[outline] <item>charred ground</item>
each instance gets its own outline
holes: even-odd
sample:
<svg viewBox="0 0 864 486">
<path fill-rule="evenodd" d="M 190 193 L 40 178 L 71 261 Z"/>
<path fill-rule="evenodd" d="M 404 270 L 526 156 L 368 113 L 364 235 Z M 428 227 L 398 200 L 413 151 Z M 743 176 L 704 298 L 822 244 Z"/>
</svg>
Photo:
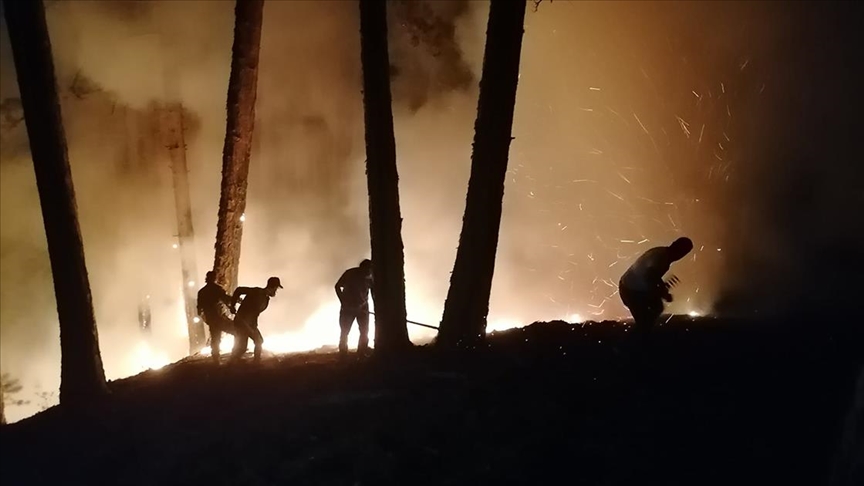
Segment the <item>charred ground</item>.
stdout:
<svg viewBox="0 0 864 486">
<path fill-rule="evenodd" d="M 1 477 L 3 485 L 44 484 L 466 484 L 566 482 L 576 484 L 826 484 L 860 361 L 849 335 L 823 323 L 755 322 L 676 318 L 659 328 L 641 360 L 628 353 L 626 326 L 614 323 L 589 324 L 543 323 L 490 336 L 487 348 L 470 354 L 443 356 L 426 347 L 418 348 L 396 368 L 371 361 L 341 365 L 330 352 L 268 357 L 260 366 L 215 367 L 198 357 L 110 384 L 112 398 L 75 417 L 57 407 L 2 429 Z"/>
</svg>

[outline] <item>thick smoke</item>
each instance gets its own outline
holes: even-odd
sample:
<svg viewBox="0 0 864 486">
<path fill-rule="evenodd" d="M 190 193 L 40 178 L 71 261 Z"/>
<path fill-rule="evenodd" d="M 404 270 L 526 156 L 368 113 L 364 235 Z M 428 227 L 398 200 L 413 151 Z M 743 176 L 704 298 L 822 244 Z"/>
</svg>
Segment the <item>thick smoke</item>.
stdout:
<svg viewBox="0 0 864 486">
<path fill-rule="evenodd" d="M 404 103 L 411 112 L 415 112 L 429 102 L 456 91 L 468 91 L 476 85 L 476 79 L 457 41 L 457 22 L 467 15 L 471 6 L 467 0 L 424 1 L 420 2 L 401 0 L 390 4 L 389 13 L 391 56 L 393 78 L 392 89 L 397 103 Z"/>
<path fill-rule="evenodd" d="M 861 254 L 860 222 L 848 214 L 861 207 L 860 168 L 835 163 L 851 144 L 853 129 L 831 118 L 842 111 L 812 93 L 841 90 L 842 60 L 824 35 L 837 15 L 814 24 L 812 8 L 750 3 L 544 2 L 527 20 L 501 238 L 491 305 L 491 326 L 573 315 L 597 319 L 624 316 L 615 288 L 619 276 L 639 253 L 685 233 L 696 241 L 694 256 L 674 269 L 683 282 L 671 311 L 709 311 L 722 290 L 725 309 L 750 308 L 753 300 L 784 305 L 775 298 L 814 276 L 832 277 L 826 257 Z M 186 351 L 176 227 L 168 155 L 159 142 L 156 109 L 167 101 L 181 101 L 187 113 L 187 147 L 199 274 L 212 265 L 233 23 L 233 1 L 95 2 L 49 2 L 48 14 L 74 180 L 105 365 L 109 378 L 129 375 L 154 360 L 180 359 Z M 356 2 L 271 1 L 265 4 L 256 125 L 240 273 L 242 285 L 262 285 L 271 274 L 280 276 L 285 287 L 262 318 L 264 338 L 293 330 L 331 345 L 338 337 L 331 286 L 341 271 L 369 255 L 363 135 L 358 8 Z M 488 7 L 486 2 L 391 2 L 390 38 L 409 318 L 430 324 L 439 321 L 461 227 Z M 59 373 L 59 334 L 39 205 L 4 25 L 0 37 L 0 220 L 2 370 L 21 379 L 27 389 L 57 390 Z M 137 305 L 148 295 L 152 304 L 154 336 L 148 342 L 137 330 Z M 12 420 L 33 412 L 34 406 L 6 409 Z M 807 158 L 810 164 L 793 164 L 789 156 Z M 412 329 L 412 337 L 428 336 L 423 329 Z"/>
</svg>

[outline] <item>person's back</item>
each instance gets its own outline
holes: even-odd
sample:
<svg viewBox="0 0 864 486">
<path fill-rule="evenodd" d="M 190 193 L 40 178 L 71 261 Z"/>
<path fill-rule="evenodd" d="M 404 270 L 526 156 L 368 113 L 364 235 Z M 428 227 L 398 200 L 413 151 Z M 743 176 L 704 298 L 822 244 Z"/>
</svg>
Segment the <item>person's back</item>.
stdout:
<svg viewBox="0 0 864 486">
<path fill-rule="evenodd" d="M 202 316 L 205 320 L 215 318 L 226 316 L 228 315 L 228 305 L 230 305 L 230 298 L 224 290 L 219 285 L 214 282 L 208 282 L 205 286 L 200 289 L 198 293 L 197 300 Z"/>
<path fill-rule="evenodd" d="M 621 278 L 620 285 L 633 290 L 646 291 L 657 288 L 657 286 L 662 284 L 662 278 L 665 273 L 668 272 L 673 262 L 670 249 L 664 246 L 652 248 L 643 253 L 627 270 Z"/>
<path fill-rule="evenodd" d="M 237 290 L 246 295 L 245 296 L 237 312 L 237 315 L 242 316 L 257 316 L 265 310 L 269 304 L 270 297 L 264 288 L 254 287 L 240 287 Z"/>
<path fill-rule="evenodd" d="M 368 297 L 371 286 L 371 280 L 368 276 L 368 270 L 358 267 L 354 267 L 345 271 L 340 279 L 338 284 L 342 289 L 342 305 L 346 307 L 361 307 L 368 304 Z"/>
</svg>

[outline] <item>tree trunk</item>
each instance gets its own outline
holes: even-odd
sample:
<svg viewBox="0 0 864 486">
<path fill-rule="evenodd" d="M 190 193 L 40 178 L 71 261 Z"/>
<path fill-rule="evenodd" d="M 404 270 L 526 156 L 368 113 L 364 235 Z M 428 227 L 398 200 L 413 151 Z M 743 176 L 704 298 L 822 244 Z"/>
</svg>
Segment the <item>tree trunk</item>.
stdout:
<svg viewBox="0 0 864 486">
<path fill-rule="evenodd" d="M 5 2 L 4 7 L 22 101 L 44 224 L 54 285 L 60 328 L 61 350 L 61 374 L 60 405 L 78 405 L 85 404 L 107 393 L 107 389 L 101 357 L 82 240 L 77 215 L 77 209 L 54 71 L 51 46 L 42 1 Z"/>
<path fill-rule="evenodd" d="M 237 0 L 235 8 L 235 23 L 231 70 L 228 90 L 226 135 L 223 152 L 222 180 L 215 249 L 214 268 L 217 282 L 230 293 L 237 287 L 242 231 L 241 216 L 245 213 L 249 163 L 254 128 L 260 42 L 264 0 Z"/>
<path fill-rule="evenodd" d="M 492 0 L 489 17 L 472 157 L 472 164 L 462 230 L 437 342 L 444 347 L 471 346 L 484 338 L 498 241 L 505 181 L 519 71 L 524 18 L 526 5 L 524 1 Z"/>
<path fill-rule="evenodd" d="M 174 192 L 178 234 L 178 244 L 181 260 L 182 285 L 187 323 L 190 355 L 197 353 L 206 345 L 206 336 L 203 323 L 197 317 L 197 296 L 198 286 L 196 281 L 197 269 L 195 254 L 195 245 L 190 193 L 189 188 L 184 129 L 183 108 L 179 103 L 174 103 L 160 109 L 163 143 L 169 151 Z"/>
<path fill-rule="evenodd" d="M 403 244 L 401 234 L 402 221 L 399 202 L 398 179 L 391 99 L 389 58 L 387 38 L 386 5 L 385 0 L 360 0 L 361 59 L 362 63 L 367 163 L 366 167 L 369 198 L 369 208 L 371 251 L 373 266 L 375 317 L 375 352 L 388 356 L 410 347 L 406 319 Z"/>
<path fill-rule="evenodd" d="M 846 416 L 838 450 L 834 456 L 829 482 L 830 486 L 850 486 L 864 484 L 864 367 L 859 371 L 850 407 Z"/>
</svg>

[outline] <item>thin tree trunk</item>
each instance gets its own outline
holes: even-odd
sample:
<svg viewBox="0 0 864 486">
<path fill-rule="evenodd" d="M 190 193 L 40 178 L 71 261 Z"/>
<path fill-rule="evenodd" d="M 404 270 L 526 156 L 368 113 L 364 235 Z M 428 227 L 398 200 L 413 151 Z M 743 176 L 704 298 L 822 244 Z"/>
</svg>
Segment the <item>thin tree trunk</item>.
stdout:
<svg viewBox="0 0 864 486">
<path fill-rule="evenodd" d="M 224 143 L 221 190 L 215 250 L 214 267 L 217 282 L 230 293 L 237 287 L 242 231 L 241 216 L 245 213 L 249 163 L 254 128 L 260 42 L 264 0 L 236 0 L 234 42 L 232 53 L 232 63 L 228 89 L 226 138 Z"/>
<path fill-rule="evenodd" d="M 197 317 L 197 294 L 198 286 L 196 281 L 197 269 L 195 254 L 195 245 L 190 193 L 189 188 L 184 129 L 183 107 L 178 103 L 173 103 L 160 109 L 164 146 L 169 150 L 174 191 L 178 238 L 178 245 L 181 259 L 182 289 L 184 300 L 188 334 L 190 355 L 200 351 L 206 344 L 206 336 L 203 323 Z"/>
<path fill-rule="evenodd" d="M 82 241 L 54 71 L 51 47 L 42 0 L 5 2 L 4 7 L 22 101 L 44 224 L 54 284 L 60 328 L 61 352 L 61 372 L 60 405 L 78 405 L 85 404 L 107 393 L 104 371 L 99 349 L 98 338 Z"/>
<path fill-rule="evenodd" d="M 443 346 L 472 346 L 484 338 L 498 242 L 506 173 L 518 79 L 526 1 L 492 0 L 489 18 L 472 157 L 472 165 L 462 230 L 437 343 Z"/>
<path fill-rule="evenodd" d="M 830 486 L 850 486 L 864 484 L 864 367 L 859 372 L 850 406 L 845 419 L 838 450 L 834 456 L 829 482 Z"/>
<path fill-rule="evenodd" d="M 411 344 L 408 337 L 406 318 L 403 244 L 401 234 L 401 220 L 389 72 L 389 57 L 387 39 L 386 4 L 384 0 L 360 0 L 361 40 L 361 55 L 363 74 L 365 129 L 371 246 L 374 286 L 373 298 L 375 305 L 375 353 L 390 354 L 408 348 Z"/>
</svg>

